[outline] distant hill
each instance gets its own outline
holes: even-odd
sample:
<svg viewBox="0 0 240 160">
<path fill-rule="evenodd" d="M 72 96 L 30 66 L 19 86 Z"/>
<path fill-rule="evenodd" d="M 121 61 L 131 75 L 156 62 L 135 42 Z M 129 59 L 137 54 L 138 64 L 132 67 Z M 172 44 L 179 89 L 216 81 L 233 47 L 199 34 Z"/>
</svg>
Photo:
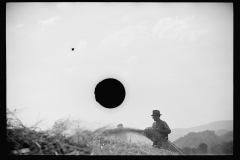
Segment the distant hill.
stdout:
<svg viewBox="0 0 240 160">
<path fill-rule="evenodd" d="M 220 136 L 219 135 L 220 141 L 225 142 L 225 141 L 229 141 L 233 140 L 233 131 L 231 131 L 229 132 L 224 134 Z"/>
<path fill-rule="evenodd" d="M 225 120 L 221 121 L 217 121 L 210 123 L 194 127 L 188 128 L 181 128 L 171 129 L 171 134 L 169 134 L 169 139 L 170 141 L 174 141 L 179 138 L 191 132 L 199 132 L 209 130 L 214 130 L 218 136 L 219 135 L 224 134 L 225 131 L 232 131 L 233 129 L 233 120 Z"/>
<path fill-rule="evenodd" d="M 215 130 L 215 134 L 218 136 L 220 136 L 224 134 L 229 132 L 229 130 L 221 129 L 217 130 Z"/>
<path fill-rule="evenodd" d="M 187 147 L 196 148 L 198 147 L 200 143 L 204 143 L 208 145 L 208 147 L 218 144 L 219 144 L 223 142 L 227 142 L 233 140 L 233 131 L 231 131 L 220 136 L 217 136 L 214 131 L 205 130 L 207 131 L 197 132 L 191 132 L 184 136 L 172 142 L 180 148 Z"/>
<path fill-rule="evenodd" d="M 208 145 L 209 146 L 217 144 L 219 141 L 219 137 L 212 131 L 206 130 L 208 131 L 196 132 L 191 132 L 184 136 L 172 142 L 180 148 L 187 147 L 196 148 L 198 147 L 200 143 L 204 143 Z"/>
</svg>

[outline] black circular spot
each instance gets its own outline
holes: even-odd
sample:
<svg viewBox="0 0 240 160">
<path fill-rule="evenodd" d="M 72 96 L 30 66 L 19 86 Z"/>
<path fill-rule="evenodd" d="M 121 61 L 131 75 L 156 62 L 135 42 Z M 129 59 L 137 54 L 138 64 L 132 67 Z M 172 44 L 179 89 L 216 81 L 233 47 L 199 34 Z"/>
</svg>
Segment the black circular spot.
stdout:
<svg viewBox="0 0 240 160">
<path fill-rule="evenodd" d="M 110 109 L 118 107 L 120 105 L 121 105 L 125 98 L 126 92 L 125 94 L 125 89 L 122 83 L 119 81 L 115 79 L 111 78 L 107 78 L 98 83 L 96 87 L 95 88 L 95 98 L 98 103 L 104 107 Z"/>
<path fill-rule="evenodd" d="M 72 51 L 74 51 L 74 48 L 72 48 Z"/>
</svg>

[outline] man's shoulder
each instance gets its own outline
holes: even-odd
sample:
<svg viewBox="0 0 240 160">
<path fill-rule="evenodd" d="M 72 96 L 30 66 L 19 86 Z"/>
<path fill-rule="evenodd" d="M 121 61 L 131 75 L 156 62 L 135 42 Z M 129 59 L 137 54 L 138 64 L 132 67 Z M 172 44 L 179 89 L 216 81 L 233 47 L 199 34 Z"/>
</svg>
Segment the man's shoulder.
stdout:
<svg viewBox="0 0 240 160">
<path fill-rule="evenodd" d="M 160 121 L 164 123 L 167 123 L 165 121 L 161 119 Z"/>
<path fill-rule="evenodd" d="M 159 119 L 157 122 L 157 124 L 164 124 L 167 123 L 163 120 Z M 156 122 L 155 121 L 155 123 L 156 123 Z"/>
<path fill-rule="evenodd" d="M 162 124 L 166 127 L 170 129 L 168 125 L 165 121 L 162 120 Z"/>
<path fill-rule="evenodd" d="M 162 120 L 160 121 L 164 124 L 167 124 L 166 121 Z"/>
</svg>

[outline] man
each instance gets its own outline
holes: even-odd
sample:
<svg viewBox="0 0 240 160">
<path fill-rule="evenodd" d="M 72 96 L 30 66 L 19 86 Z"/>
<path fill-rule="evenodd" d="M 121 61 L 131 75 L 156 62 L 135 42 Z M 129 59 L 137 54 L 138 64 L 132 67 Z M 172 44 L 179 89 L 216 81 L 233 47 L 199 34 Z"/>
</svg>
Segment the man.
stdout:
<svg viewBox="0 0 240 160">
<path fill-rule="evenodd" d="M 153 142 L 153 146 L 159 148 L 163 147 L 162 146 L 162 142 L 167 140 L 168 138 L 168 134 L 172 133 L 169 127 L 166 122 L 160 119 L 161 114 L 162 115 L 159 110 L 153 110 L 153 114 L 151 115 L 155 122 L 153 123 L 151 128 L 146 128 L 145 131 L 146 136 L 152 140 Z"/>
</svg>

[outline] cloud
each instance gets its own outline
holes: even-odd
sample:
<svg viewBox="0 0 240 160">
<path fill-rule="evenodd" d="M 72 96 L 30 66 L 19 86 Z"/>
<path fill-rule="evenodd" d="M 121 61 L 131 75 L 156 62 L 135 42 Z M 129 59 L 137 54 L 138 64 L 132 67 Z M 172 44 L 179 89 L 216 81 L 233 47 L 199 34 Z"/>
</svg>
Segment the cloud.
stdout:
<svg viewBox="0 0 240 160">
<path fill-rule="evenodd" d="M 12 31 L 17 30 L 22 27 L 27 25 L 24 24 L 15 24 L 17 25 L 8 26 L 10 27 L 6 26 L 6 30 L 8 30 L 8 29 Z"/>
<path fill-rule="evenodd" d="M 115 32 L 104 39 L 103 40 L 100 44 L 99 47 L 113 45 L 117 45 L 121 47 L 126 47 L 130 45 L 133 41 L 135 43 L 140 41 L 143 40 L 143 41 L 147 40 L 148 36 L 148 33 L 146 32 L 146 28 L 140 25 L 136 26 L 130 26 L 124 30 L 116 32 Z"/>
<path fill-rule="evenodd" d="M 194 30 L 192 26 L 190 25 L 190 21 L 194 18 L 192 17 L 187 17 L 181 18 L 177 17 L 173 18 L 168 17 L 166 18 L 160 19 L 157 23 L 152 29 L 152 36 L 155 37 L 157 36 L 159 39 L 164 40 L 174 40 L 187 41 L 185 40 L 193 41 L 197 40 L 205 31 L 197 29 Z"/>
<path fill-rule="evenodd" d="M 159 20 L 155 26 L 154 26 L 152 30 L 153 36 L 157 35 L 160 38 L 170 38 L 168 39 L 177 38 L 182 38 L 187 33 L 190 28 L 190 26 L 187 22 L 191 19 L 190 17 L 186 17 L 182 19 L 181 19 L 177 17 L 173 19 L 168 17 L 169 18 L 164 18 Z"/>
<path fill-rule="evenodd" d="M 88 43 L 87 42 L 86 40 L 80 40 L 80 41 L 77 46 L 76 49 L 76 50 L 80 50 L 86 47 Z"/>
<path fill-rule="evenodd" d="M 11 29 L 16 29 L 21 27 L 25 25 L 23 24 L 18 24 L 16 25 L 11 27 Z"/>
<path fill-rule="evenodd" d="M 54 25 L 57 21 L 61 20 L 61 16 L 59 15 L 60 16 L 53 17 L 47 20 L 43 20 L 39 21 L 38 22 L 44 26 L 49 26 Z"/>
<path fill-rule="evenodd" d="M 194 42 L 196 41 L 207 32 L 198 28 L 194 28 L 191 24 L 191 20 L 195 17 L 191 16 L 187 17 L 180 18 L 178 17 L 172 18 L 168 17 L 160 19 L 156 24 L 156 25 L 149 29 L 140 24 L 141 25 L 134 26 L 130 26 L 123 30 L 119 31 L 117 31 L 108 36 L 104 39 L 102 41 L 99 45 L 98 47 L 105 47 L 113 45 L 118 46 L 124 48 L 135 44 L 140 45 L 144 43 L 152 42 L 152 40 L 162 41 L 160 42 L 164 43 L 172 42 Z M 123 19 L 127 19 L 131 17 L 128 13 Z"/>
</svg>

